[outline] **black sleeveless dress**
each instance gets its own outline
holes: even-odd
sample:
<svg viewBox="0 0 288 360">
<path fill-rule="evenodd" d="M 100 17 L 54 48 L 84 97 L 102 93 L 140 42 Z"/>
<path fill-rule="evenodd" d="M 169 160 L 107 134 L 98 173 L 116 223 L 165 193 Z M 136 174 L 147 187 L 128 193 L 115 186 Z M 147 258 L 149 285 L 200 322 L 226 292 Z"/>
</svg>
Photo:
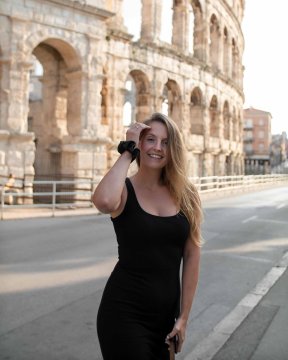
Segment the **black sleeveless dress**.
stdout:
<svg viewBox="0 0 288 360">
<path fill-rule="evenodd" d="M 168 347 L 165 343 L 165 338 L 172 329 L 179 312 L 180 296 L 180 281 L 179 274 L 184 245 L 189 233 L 189 224 L 186 218 L 181 212 L 174 216 L 161 217 L 147 213 L 139 205 L 132 183 L 127 177 L 126 182 L 128 193 L 126 205 L 122 213 L 117 218 L 111 218 L 117 236 L 119 259 L 105 287 L 97 317 L 97 331 L 101 349 L 104 360 L 169 360 Z"/>
</svg>

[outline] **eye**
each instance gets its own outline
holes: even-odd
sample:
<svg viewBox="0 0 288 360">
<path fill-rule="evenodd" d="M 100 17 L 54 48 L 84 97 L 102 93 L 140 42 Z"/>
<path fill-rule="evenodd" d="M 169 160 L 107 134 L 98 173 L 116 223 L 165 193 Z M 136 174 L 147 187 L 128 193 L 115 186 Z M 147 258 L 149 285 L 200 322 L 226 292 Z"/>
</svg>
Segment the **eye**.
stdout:
<svg viewBox="0 0 288 360">
<path fill-rule="evenodd" d="M 153 142 L 154 140 L 154 138 L 150 137 L 148 137 L 147 140 L 149 142 Z"/>
</svg>

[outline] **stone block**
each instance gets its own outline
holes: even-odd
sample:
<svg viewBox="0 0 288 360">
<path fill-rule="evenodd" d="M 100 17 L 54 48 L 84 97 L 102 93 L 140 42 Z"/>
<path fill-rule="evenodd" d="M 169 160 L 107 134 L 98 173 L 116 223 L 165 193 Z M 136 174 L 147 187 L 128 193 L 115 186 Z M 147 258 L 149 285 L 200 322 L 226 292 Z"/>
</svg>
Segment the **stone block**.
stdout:
<svg viewBox="0 0 288 360">
<path fill-rule="evenodd" d="M 0 185 L 3 180 L 3 177 L 7 177 L 8 179 L 9 174 L 9 170 L 7 166 L 5 165 L 1 166 L 3 165 L 0 165 L 0 175 L 1 173 L 0 181 Z"/>
<path fill-rule="evenodd" d="M 0 1 L 0 12 L 1 14 L 5 14 L 10 15 L 12 11 L 12 4 L 10 2 L 6 1 Z"/>
<path fill-rule="evenodd" d="M 15 178 L 20 178 L 21 180 L 24 176 L 24 169 L 21 167 L 9 166 L 9 174 L 13 174 Z"/>
<path fill-rule="evenodd" d="M 4 151 L 0 151 L 0 166 L 1 166 L 5 165 L 6 157 L 6 152 Z"/>
<path fill-rule="evenodd" d="M 15 18 L 22 19 L 26 19 L 24 20 L 31 19 L 33 16 L 33 10 L 30 8 L 25 7 L 21 5 L 16 5 L 18 6 L 13 6 L 11 12 L 11 16 Z"/>
<path fill-rule="evenodd" d="M 107 157 L 106 153 L 95 153 L 94 156 L 94 169 L 104 170 L 107 169 Z"/>
<path fill-rule="evenodd" d="M 7 163 L 9 167 L 22 167 L 23 163 L 23 155 L 21 151 L 9 150 L 7 154 Z"/>
<path fill-rule="evenodd" d="M 25 154 L 25 166 L 33 165 L 33 164 L 35 160 L 35 152 L 33 151 L 26 151 Z"/>
<path fill-rule="evenodd" d="M 78 155 L 78 169 L 82 170 L 85 169 L 90 169 L 92 168 L 93 154 L 94 153 L 88 152 L 79 152 Z"/>
</svg>

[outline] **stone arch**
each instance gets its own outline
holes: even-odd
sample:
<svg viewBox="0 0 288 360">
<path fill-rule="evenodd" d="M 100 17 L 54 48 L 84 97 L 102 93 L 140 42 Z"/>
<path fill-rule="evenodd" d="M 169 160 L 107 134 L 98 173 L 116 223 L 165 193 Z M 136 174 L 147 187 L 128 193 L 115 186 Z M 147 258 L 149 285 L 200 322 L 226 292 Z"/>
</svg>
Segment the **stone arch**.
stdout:
<svg viewBox="0 0 288 360">
<path fill-rule="evenodd" d="M 244 4 L 242 0 L 234 0 L 234 4 L 233 4 L 235 15 L 236 13 L 237 18 L 239 18 L 241 23 L 243 16 L 243 11 L 242 9 L 244 8 Z"/>
<path fill-rule="evenodd" d="M 134 69 L 130 73 L 130 75 L 133 79 L 135 84 L 136 92 L 136 105 L 135 120 L 138 121 L 143 121 L 149 116 L 151 105 L 150 85 L 149 80 L 147 76 L 143 71 Z"/>
<path fill-rule="evenodd" d="M 136 87 L 135 82 L 133 78 L 130 73 L 127 76 L 125 83 L 124 95 L 123 114 L 123 119 L 122 123 L 124 127 L 128 127 L 129 126 L 136 121 L 135 113 L 136 111 Z"/>
<path fill-rule="evenodd" d="M 81 118 L 81 67 L 79 58 L 72 46 L 62 40 L 50 38 L 41 42 L 33 49 L 32 53 L 42 65 L 43 69 L 43 75 L 41 79 L 42 85 L 42 94 L 41 101 L 34 102 L 30 100 L 29 109 L 30 128 L 35 133 L 36 141 L 36 149 L 34 166 L 36 178 L 42 176 L 53 178 L 64 175 L 62 156 L 63 156 L 62 147 L 64 138 L 80 135 L 82 129 Z"/>
<path fill-rule="evenodd" d="M 203 101 L 203 97 L 201 89 L 199 87 L 195 87 L 192 92 L 191 94 L 190 103 L 190 114 L 191 132 L 192 134 L 203 135 L 204 135 L 204 126 Z"/>
<path fill-rule="evenodd" d="M 229 34 L 226 26 L 225 25 L 223 32 L 223 70 L 224 74 L 229 75 L 229 65 L 230 60 L 229 53 L 230 48 L 229 43 Z"/>
<path fill-rule="evenodd" d="M 230 119 L 229 106 L 228 101 L 226 101 L 224 102 L 223 111 L 223 131 L 224 139 L 228 140 L 230 137 Z"/>
<path fill-rule="evenodd" d="M 175 80 L 168 79 L 168 80 L 164 86 L 163 92 L 162 111 L 163 109 L 163 104 L 167 104 L 167 115 L 173 119 L 179 126 L 181 122 L 182 107 L 181 109 L 181 93 L 179 85 L 177 84 Z"/>
<path fill-rule="evenodd" d="M 210 136 L 213 137 L 219 137 L 219 120 L 218 101 L 216 95 L 213 95 L 211 99 L 209 109 L 210 127 Z"/>
<path fill-rule="evenodd" d="M 161 7 L 161 18 L 160 22 L 161 26 L 160 31 L 160 40 L 170 44 L 172 43 L 173 29 L 173 15 L 174 1 L 176 0 L 166 0 L 162 2 Z M 156 7 L 159 6 L 157 3 Z"/>
<path fill-rule="evenodd" d="M 209 52 L 210 62 L 211 64 L 214 69 L 218 69 L 219 65 L 219 59 L 218 61 L 219 53 L 219 46 L 220 36 L 219 29 L 220 31 L 219 22 L 215 14 L 211 14 L 213 15 L 210 18 L 210 22 L 209 43 Z"/>
<path fill-rule="evenodd" d="M 238 114 L 236 115 L 237 117 L 237 124 L 238 122 L 237 129 L 238 127 L 237 134 L 237 138 L 238 142 L 242 143 L 243 139 L 243 119 L 242 114 L 238 109 Z"/>
<path fill-rule="evenodd" d="M 127 77 L 125 84 L 124 106 L 123 117 L 124 115 L 123 122 L 124 126 L 129 126 L 131 123 L 144 121 L 149 115 L 151 106 L 150 101 L 150 86 L 149 81 L 145 73 L 140 70 L 135 69 L 130 72 Z"/>
<path fill-rule="evenodd" d="M 47 28 L 43 28 L 35 33 L 31 34 L 25 39 L 24 48 L 24 57 L 29 58 L 32 48 L 32 52 L 39 44 L 45 44 L 53 48 L 61 54 L 70 72 L 79 70 L 82 68 L 81 61 L 81 55 L 79 49 L 75 46 L 70 45 L 72 44 L 76 44 L 79 39 L 71 39 L 71 33 L 69 32 L 62 31 L 60 36 L 59 33 L 59 29 L 51 27 Z"/>
<path fill-rule="evenodd" d="M 235 39 L 233 37 L 232 42 L 232 79 L 236 82 L 234 83 L 238 83 L 239 65 L 239 50 L 236 43 Z"/>
<path fill-rule="evenodd" d="M 232 139 L 233 141 L 237 141 L 238 127 L 239 127 L 236 115 L 236 109 L 234 105 L 232 115 Z"/>
<path fill-rule="evenodd" d="M 199 59 L 203 59 L 205 55 L 205 23 L 203 17 L 203 11 L 200 3 L 199 0 L 192 0 L 191 3 L 192 8 L 194 16 L 194 21 L 193 42 L 193 53 L 195 57 Z"/>
</svg>

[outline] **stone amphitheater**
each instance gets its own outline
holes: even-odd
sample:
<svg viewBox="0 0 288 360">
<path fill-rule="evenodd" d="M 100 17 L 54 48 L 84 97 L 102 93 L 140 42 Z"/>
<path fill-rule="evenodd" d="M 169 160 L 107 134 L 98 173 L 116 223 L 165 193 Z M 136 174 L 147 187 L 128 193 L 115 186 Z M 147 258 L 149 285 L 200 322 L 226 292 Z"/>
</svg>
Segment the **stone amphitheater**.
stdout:
<svg viewBox="0 0 288 360">
<path fill-rule="evenodd" d="M 123 139 L 127 126 L 136 121 L 141 121 L 156 111 L 168 114 L 180 127 L 187 147 L 190 176 L 235 175 L 243 173 L 242 127 L 243 123 L 243 75 L 242 56 L 244 48 L 244 40 L 241 28 L 244 10 L 244 0 L 171 0 L 171 41 L 163 41 L 160 36 L 168 21 L 161 14 L 168 0 L 139 0 L 140 24 L 140 36 L 136 41 L 124 22 L 123 0 L 0 0 L 0 77 L 1 87 L 0 110 L 0 175 L 2 179 L 12 176 L 23 181 L 26 191 L 31 191 L 33 179 L 63 179 L 70 178 L 99 180 L 118 156 L 116 150 L 119 140 Z"/>
</svg>

